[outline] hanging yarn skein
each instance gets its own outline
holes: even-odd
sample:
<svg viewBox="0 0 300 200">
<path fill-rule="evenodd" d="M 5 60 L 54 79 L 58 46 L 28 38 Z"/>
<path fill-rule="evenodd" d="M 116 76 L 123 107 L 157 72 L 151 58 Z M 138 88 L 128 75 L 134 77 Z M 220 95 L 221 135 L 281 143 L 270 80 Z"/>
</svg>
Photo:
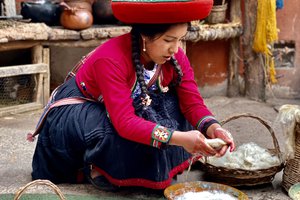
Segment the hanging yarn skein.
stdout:
<svg viewBox="0 0 300 200">
<path fill-rule="evenodd" d="M 276 17 L 276 1 L 272 0 L 258 0 L 257 15 L 256 27 L 253 45 L 253 49 L 254 51 L 259 53 L 263 53 L 266 59 L 265 61 L 268 72 L 269 70 L 270 81 L 271 83 L 275 83 L 277 82 L 276 78 L 276 74 L 274 60 L 272 56 L 272 52 L 273 44 L 278 38 L 277 26 Z"/>
</svg>

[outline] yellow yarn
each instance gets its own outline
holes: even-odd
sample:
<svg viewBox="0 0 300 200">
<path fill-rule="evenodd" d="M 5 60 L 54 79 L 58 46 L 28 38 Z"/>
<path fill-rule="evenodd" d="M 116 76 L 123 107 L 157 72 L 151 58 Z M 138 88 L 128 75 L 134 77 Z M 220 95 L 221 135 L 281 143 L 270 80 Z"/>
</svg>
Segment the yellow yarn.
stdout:
<svg viewBox="0 0 300 200">
<path fill-rule="evenodd" d="M 258 2 L 256 28 L 253 45 L 253 50 L 257 52 L 262 53 L 265 55 L 266 59 L 266 66 L 269 72 L 270 78 L 271 83 L 275 83 L 277 82 L 276 77 L 276 73 L 274 65 L 274 60 L 272 57 L 272 52 L 270 47 L 278 38 L 277 26 L 276 19 L 276 0 L 258 0 Z"/>
<path fill-rule="evenodd" d="M 276 74 L 275 67 L 274 58 L 270 57 L 269 58 L 267 67 L 268 66 L 269 66 L 270 82 L 274 84 L 277 83 Z"/>
</svg>

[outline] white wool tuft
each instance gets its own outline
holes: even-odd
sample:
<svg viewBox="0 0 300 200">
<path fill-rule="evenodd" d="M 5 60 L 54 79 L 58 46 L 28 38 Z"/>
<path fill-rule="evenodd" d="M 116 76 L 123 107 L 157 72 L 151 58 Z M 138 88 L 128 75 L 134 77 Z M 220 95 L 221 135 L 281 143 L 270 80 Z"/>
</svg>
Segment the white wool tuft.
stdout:
<svg viewBox="0 0 300 200">
<path fill-rule="evenodd" d="M 297 105 L 291 105 L 287 104 L 280 107 L 278 117 L 277 115 L 276 121 L 277 121 L 282 125 L 285 138 L 285 151 L 286 155 L 285 155 L 287 159 L 291 159 L 294 158 L 295 146 L 295 131 L 294 131 L 296 123 L 300 123 L 300 107 Z"/>
<path fill-rule="evenodd" d="M 268 150 L 261 147 L 256 144 L 256 143 L 251 142 L 242 145 L 237 148 L 236 151 L 232 152 L 232 153 L 228 151 L 226 153 L 223 157 L 209 157 L 207 158 L 207 162 L 215 166 L 224 167 L 231 169 L 240 169 L 251 170 L 266 169 L 280 164 L 280 159 L 276 156 L 271 155 Z"/>
</svg>

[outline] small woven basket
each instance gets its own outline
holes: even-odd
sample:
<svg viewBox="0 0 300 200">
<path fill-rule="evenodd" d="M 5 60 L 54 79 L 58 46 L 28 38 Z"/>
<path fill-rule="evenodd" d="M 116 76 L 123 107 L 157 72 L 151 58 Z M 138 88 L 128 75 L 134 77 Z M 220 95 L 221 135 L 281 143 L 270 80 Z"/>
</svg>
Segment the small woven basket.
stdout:
<svg viewBox="0 0 300 200">
<path fill-rule="evenodd" d="M 223 23 L 225 21 L 226 17 L 227 3 L 221 5 L 217 5 L 213 6 L 211 11 L 209 15 L 206 20 L 207 20 L 208 23 L 212 24 Z"/>
<path fill-rule="evenodd" d="M 291 186 L 299 182 L 300 182 L 300 124 L 298 123 L 297 122 L 294 130 L 295 138 L 295 151 L 294 158 L 286 161 L 286 165 L 283 172 L 283 178 L 282 185 L 285 190 L 288 191 Z"/>
<path fill-rule="evenodd" d="M 65 196 L 64 196 L 59 188 L 54 184 L 50 181 L 46 180 L 39 180 L 41 179 L 30 182 L 23 187 L 18 190 L 15 195 L 14 200 L 18 200 L 20 199 L 22 195 L 26 190 L 27 189 L 32 186 L 39 185 L 44 185 L 48 186 L 53 189 L 55 193 L 59 196 L 60 200 L 66 200 Z"/>
<path fill-rule="evenodd" d="M 224 183 L 228 185 L 235 186 L 250 186 L 259 185 L 272 182 L 276 174 L 283 169 L 284 165 L 282 158 L 282 153 L 280 152 L 280 148 L 273 129 L 265 120 L 259 117 L 248 113 L 244 113 L 246 114 L 241 114 L 235 115 L 226 119 L 221 122 L 223 125 L 228 122 L 242 117 L 246 117 L 256 119 L 266 127 L 272 136 L 273 142 L 275 149 L 268 149 L 271 154 L 277 156 L 280 161 L 279 165 L 264 169 L 254 170 L 237 169 L 232 169 L 224 167 L 218 167 L 208 163 L 205 163 L 204 160 L 199 160 L 201 164 L 201 168 L 205 173 L 209 179 L 215 182 Z"/>
</svg>

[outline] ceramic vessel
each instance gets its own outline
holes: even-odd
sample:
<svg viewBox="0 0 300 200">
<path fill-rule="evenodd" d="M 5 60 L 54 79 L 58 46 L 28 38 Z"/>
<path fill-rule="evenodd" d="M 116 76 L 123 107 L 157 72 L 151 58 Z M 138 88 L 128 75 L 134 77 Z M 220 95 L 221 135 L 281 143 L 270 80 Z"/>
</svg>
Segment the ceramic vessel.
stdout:
<svg viewBox="0 0 300 200">
<path fill-rule="evenodd" d="M 297 184 L 292 185 L 289 190 L 288 193 L 289 197 L 293 199 L 294 200 L 300 200 L 300 183 L 295 183 Z"/>
<path fill-rule="evenodd" d="M 192 192 L 213 191 L 219 191 L 232 196 L 240 200 L 248 200 L 248 196 L 246 194 L 239 190 L 230 186 L 229 186 L 222 184 L 210 182 L 202 181 L 197 181 L 193 182 L 188 182 L 175 184 L 168 187 L 164 190 L 164 194 L 167 199 L 170 200 L 174 200 L 180 196 L 186 194 L 184 193 Z"/>
<path fill-rule="evenodd" d="M 84 7 L 86 5 L 82 5 L 82 7 L 78 6 L 74 6 L 72 7 L 66 3 L 62 1 L 61 5 L 62 5 L 64 9 L 60 17 L 60 22 L 63 27 L 67 29 L 78 30 L 80 30 L 88 28 L 92 26 L 93 22 L 93 17 L 91 12 L 90 9 L 88 9 Z"/>
</svg>

